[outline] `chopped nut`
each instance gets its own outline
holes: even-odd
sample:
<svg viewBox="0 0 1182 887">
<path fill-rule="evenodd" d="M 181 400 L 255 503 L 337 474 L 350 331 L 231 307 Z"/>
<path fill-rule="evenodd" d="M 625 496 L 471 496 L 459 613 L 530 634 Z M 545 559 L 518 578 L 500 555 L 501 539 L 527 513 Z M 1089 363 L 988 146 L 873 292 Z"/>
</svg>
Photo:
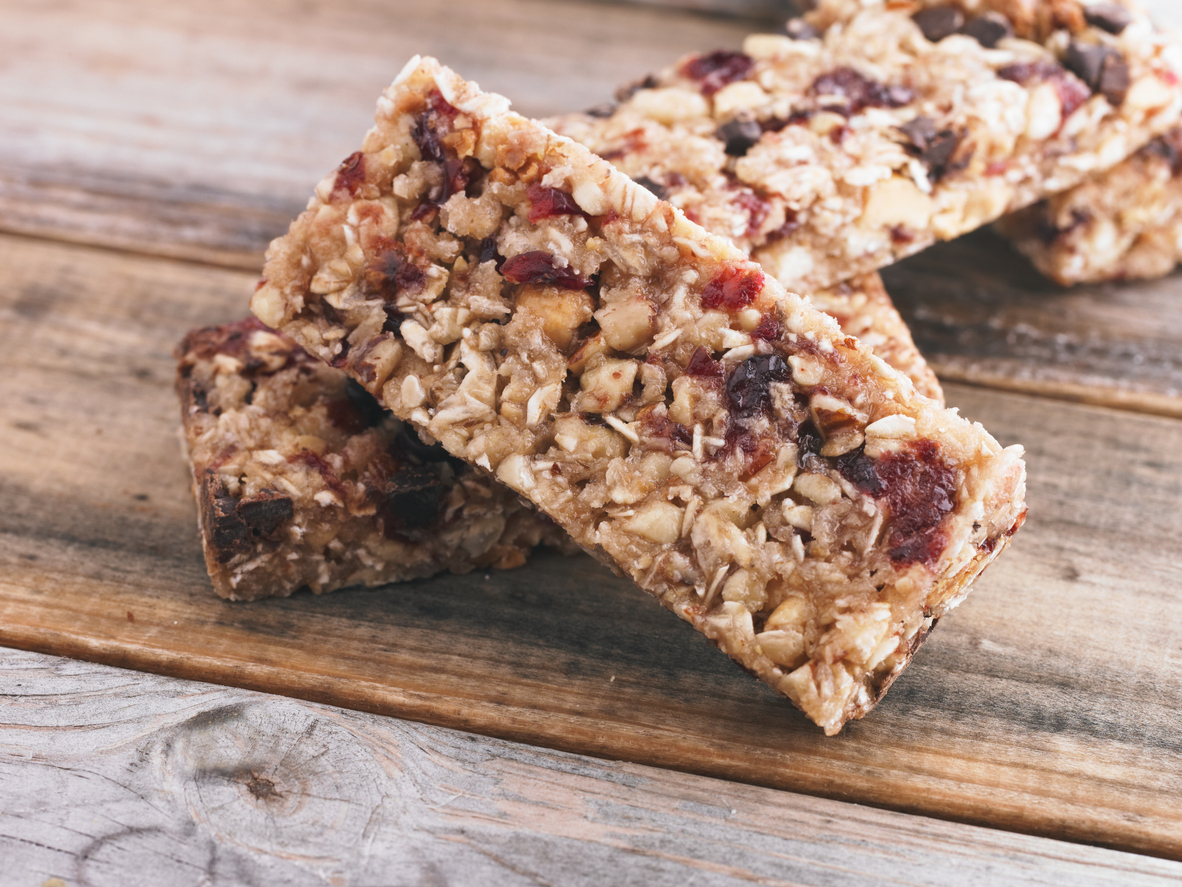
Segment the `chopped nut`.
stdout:
<svg viewBox="0 0 1182 887">
<path fill-rule="evenodd" d="M 803 473 L 796 476 L 793 485 L 793 490 L 802 496 L 819 505 L 826 505 L 839 501 L 842 497 L 842 492 L 840 486 L 830 478 L 821 474 Z"/>
<path fill-rule="evenodd" d="M 557 418 L 555 422 L 555 442 L 566 452 L 580 459 L 588 461 L 609 460 L 624 455 L 628 449 L 624 439 L 609 428 L 589 424 L 578 417 L 568 415 Z"/>
<path fill-rule="evenodd" d="M 756 635 L 755 640 L 762 653 L 778 665 L 787 668 L 796 668 L 805 652 L 805 641 L 803 636 L 799 631 L 791 630 L 766 630 Z"/>
<path fill-rule="evenodd" d="M 709 115 L 709 107 L 706 100 L 700 93 L 678 88 L 655 89 L 641 90 L 632 97 L 630 104 L 635 111 L 661 123 L 672 124 L 680 121 L 703 117 Z"/>
<path fill-rule="evenodd" d="M 500 481 L 519 493 L 527 493 L 536 486 L 536 482 L 529 457 L 519 454 L 512 454 L 503 460 L 496 470 L 496 476 Z"/>
<path fill-rule="evenodd" d="M 586 412 L 597 413 L 604 413 L 616 411 L 631 394 L 638 370 L 638 364 L 631 360 L 605 360 L 600 364 L 585 371 L 580 380 L 582 392 L 578 400 L 578 408 Z"/>
<path fill-rule="evenodd" d="M 586 292 L 550 286 L 527 286 L 522 286 L 516 297 L 517 310 L 540 317 L 543 331 L 559 348 L 564 349 L 569 346 L 579 326 L 592 318 L 592 300 Z"/>
<path fill-rule="evenodd" d="M 655 500 L 647 504 L 625 523 L 625 530 L 660 544 L 672 544 L 679 538 L 682 519 L 682 509 L 666 501 Z"/>
<path fill-rule="evenodd" d="M 861 225 L 873 228 L 903 226 L 908 229 L 920 231 L 926 228 L 935 208 L 932 198 L 925 194 L 909 179 L 896 176 L 871 188 L 861 218 Z"/>
<path fill-rule="evenodd" d="M 626 300 L 609 302 L 593 315 L 601 328 L 604 341 L 613 349 L 623 352 L 632 352 L 651 340 L 654 330 L 655 307 L 649 300 L 642 297 Z"/>
</svg>

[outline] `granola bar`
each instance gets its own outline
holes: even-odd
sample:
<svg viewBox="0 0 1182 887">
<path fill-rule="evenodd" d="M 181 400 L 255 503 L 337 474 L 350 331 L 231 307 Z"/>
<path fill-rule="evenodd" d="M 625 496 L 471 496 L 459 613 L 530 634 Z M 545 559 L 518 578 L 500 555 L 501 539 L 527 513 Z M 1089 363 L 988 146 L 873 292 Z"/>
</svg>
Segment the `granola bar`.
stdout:
<svg viewBox="0 0 1182 887">
<path fill-rule="evenodd" d="M 1003 549 L 1024 518 L 1024 471 L 1019 448 L 1002 449 L 984 430 L 916 393 L 912 384 L 808 303 L 785 290 L 729 242 L 712 236 L 581 146 L 511 112 L 506 99 L 480 91 L 431 59 L 414 59 L 384 95 L 362 149 L 321 182 L 307 209 L 272 246 L 251 308 L 266 323 L 283 329 L 320 359 L 346 370 L 385 406 L 532 501 L 585 548 L 630 577 L 755 674 L 787 695 L 830 735 L 874 706 L 939 617 L 963 598 L 972 579 Z"/>
<path fill-rule="evenodd" d="M 215 591 L 224 598 L 243 600 L 289 595 L 305 585 L 318 594 L 349 585 L 373 585 L 480 567 L 522 565 L 530 549 L 542 542 L 564 544 L 564 534 L 505 489 L 435 446 L 429 447 L 344 373 L 312 358 L 293 341 L 251 320 L 191 331 L 179 346 L 177 383 L 206 563 Z"/>
<path fill-rule="evenodd" d="M 1121 279 L 1152 279 L 1171 273 L 1182 258 L 1182 129 L 1176 129 L 1149 144 L 1129 160 L 1071 190 L 1000 220 L 996 227 L 1047 276 L 1063 285 Z"/>
<path fill-rule="evenodd" d="M 753 35 L 742 50 L 695 55 L 621 93 L 618 107 L 596 110 L 578 127 L 563 130 L 633 176 L 646 176 L 666 191 L 667 199 L 709 230 L 726 235 L 792 290 L 810 292 L 882 267 L 940 240 L 952 239 L 1114 166 L 1155 137 L 1177 125 L 1182 114 L 1182 51 L 1130 5 L 1062 0 L 821 0 L 811 12 L 789 23 L 787 35 Z"/>
<path fill-rule="evenodd" d="M 738 185 L 720 174 L 711 174 L 710 167 L 719 144 L 713 150 L 693 151 L 686 147 L 666 155 L 645 150 L 634 155 L 626 149 L 611 152 L 606 159 L 662 199 L 678 205 L 689 192 L 713 205 L 715 211 L 703 219 L 689 209 L 685 213 L 715 234 L 743 243 L 743 233 L 760 223 L 769 206 L 752 188 Z M 867 273 L 804 296 L 818 308 L 836 319 L 843 331 L 859 338 L 888 363 L 909 377 L 918 391 L 943 405 L 944 397 L 939 381 L 915 344 L 908 327 L 896 309 L 878 273 Z M 585 115 L 569 115 L 544 121 L 549 127 L 578 141 L 598 142 L 596 119 Z M 716 132 L 703 138 L 697 147 L 706 149 L 711 138 L 722 144 Z M 684 187 L 693 177 L 704 183 L 697 191 Z"/>
</svg>

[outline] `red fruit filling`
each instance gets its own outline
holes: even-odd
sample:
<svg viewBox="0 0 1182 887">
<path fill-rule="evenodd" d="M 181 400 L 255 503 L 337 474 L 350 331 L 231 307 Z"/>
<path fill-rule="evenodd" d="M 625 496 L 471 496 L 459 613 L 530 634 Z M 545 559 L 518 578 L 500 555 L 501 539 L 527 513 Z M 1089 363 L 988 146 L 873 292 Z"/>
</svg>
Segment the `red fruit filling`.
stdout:
<svg viewBox="0 0 1182 887">
<path fill-rule="evenodd" d="M 501 273 L 508 281 L 517 284 L 552 285 L 567 289 L 582 290 L 590 286 L 592 281 L 579 275 L 569 266 L 559 267 L 553 254 L 539 250 L 523 253 L 505 260 L 501 268 Z"/>
<path fill-rule="evenodd" d="M 732 312 L 737 311 L 752 304 L 762 290 L 764 283 L 764 276 L 761 272 L 733 266 L 728 268 L 716 277 L 704 288 L 701 298 L 702 308 L 709 310 L 723 308 Z"/>
<path fill-rule="evenodd" d="M 731 51 L 719 50 L 706 55 L 696 57 L 687 62 L 682 69 L 684 75 L 699 82 L 701 90 L 705 95 L 712 95 L 727 85 L 745 78 L 755 66 L 752 58 L 742 53 Z"/>
</svg>

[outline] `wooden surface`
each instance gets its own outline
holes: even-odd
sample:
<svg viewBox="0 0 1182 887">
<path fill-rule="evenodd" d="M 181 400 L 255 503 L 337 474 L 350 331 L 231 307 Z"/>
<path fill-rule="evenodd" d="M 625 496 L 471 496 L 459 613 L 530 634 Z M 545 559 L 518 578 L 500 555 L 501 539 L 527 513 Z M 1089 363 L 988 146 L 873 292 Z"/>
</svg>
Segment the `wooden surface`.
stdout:
<svg viewBox="0 0 1182 887">
<path fill-rule="evenodd" d="M 244 605 L 220 602 L 207 589 L 177 437 L 170 348 L 188 327 L 241 317 L 266 240 L 284 227 L 322 173 L 355 148 L 380 89 L 412 51 L 432 52 L 537 115 L 599 103 L 617 84 L 688 51 L 738 43 L 748 24 L 657 10 L 535 0 L 438 4 L 257 1 L 188 7 L 135 0 L 33 4 L 0 12 L 0 248 L 0 608 L 0 644 L 417 719 L 466 731 L 732 780 L 722 783 L 636 766 L 660 798 L 731 793 L 789 813 L 751 819 L 751 836 L 708 828 L 719 849 L 686 854 L 675 839 L 706 827 L 675 817 L 645 822 L 642 841 L 571 806 L 551 824 L 528 767 L 506 792 L 532 799 L 497 826 L 480 806 L 449 814 L 436 847 L 461 846 L 539 883 L 561 882 L 573 859 L 643 857 L 653 876 L 833 883 L 986 883 L 995 869 L 1035 883 L 1068 883 L 1096 858 L 1095 879 L 1120 871 L 1180 876 L 1176 867 L 1034 839 L 980 832 L 956 821 L 1182 859 L 1182 544 L 1182 349 L 1182 280 L 1062 291 L 1048 286 L 988 233 L 940 248 L 890 271 L 888 281 L 924 349 L 947 378 L 950 403 L 1029 453 L 1031 516 L 1026 528 L 871 716 L 829 741 L 774 693 L 750 679 L 640 592 L 588 561 L 544 556 L 520 572 L 444 577 L 394 588 Z M 236 859 L 242 848 L 203 813 L 163 813 L 203 792 L 203 769 L 170 772 L 146 744 L 144 775 L 109 789 L 131 805 L 103 827 L 81 827 L 50 789 L 133 769 L 132 738 L 74 747 L 53 728 L 102 720 L 99 702 L 81 722 L 53 691 L 56 673 L 71 674 L 68 693 L 97 700 L 132 680 L 127 674 L 12 653 L 3 660 L 0 765 L 37 758 L 0 786 L 0 841 L 73 860 L 45 875 L 96 885 L 126 874 L 137 847 L 200 861 L 215 884 L 240 882 L 207 859 Z M 337 753 L 457 756 L 418 743 L 561 761 L 614 773 L 613 765 L 298 703 L 144 677 L 144 695 L 109 736 L 142 737 L 248 699 L 259 720 L 227 721 L 216 742 L 287 752 L 283 736 L 323 717 L 346 732 Z M 241 859 L 242 882 L 281 880 L 290 850 L 277 830 Z M 300 870 L 343 883 L 369 883 L 359 857 L 323 852 Z M 420 834 L 381 837 L 360 827 L 374 860 L 409 851 Z M 211 784 L 242 817 L 258 813 L 247 785 Z M 441 848 L 423 853 L 443 884 L 466 881 Z M 481 846 L 446 829 L 488 828 L 500 836 Z M 8 690 L 10 670 L 29 668 L 31 689 Z M 579 849 L 545 851 L 560 830 Z M 849 801 L 942 819 L 868 812 Z M 939 837 L 926 870 L 919 836 Z M 761 868 L 765 854 L 804 868 Z M 791 832 L 794 815 L 812 824 L 804 839 Z M 810 800 L 770 789 L 790 789 L 847 803 Z M 43 808 L 5 801 L 43 794 Z M 898 872 L 883 862 L 899 840 Z M 481 12 L 480 30 L 455 26 Z M 130 796 L 150 794 L 152 814 Z"/>
<path fill-rule="evenodd" d="M 1009 443 L 1021 439 L 1029 450 L 1031 520 L 1010 552 L 995 564 L 870 719 L 829 740 L 772 691 L 750 679 L 647 597 L 589 560 L 542 556 L 521 571 L 440 578 L 387 589 L 235 605 L 212 597 L 204 574 L 184 467 L 178 455 L 169 345 L 194 324 L 234 315 L 254 279 L 243 273 L 7 236 L 0 240 L 0 266 L 9 269 L 0 307 L 0 368 L 19 383 L 0 391 L 0 411 L 8 420 L 0 487 L 8 507 L 0 522 L 7 566 L 0 580 L 0 640 L 9 645 L 309 698 L 520 740 L 1001 827 L 1182 858 L 1182 761 L 1177 713 L 1182 706 L 1182 601 L 1176 593 L 1177 540 L 1182 532 L 1182 422 L 950 385 L 949 400 Z"/>
<path fill-rule="evenodd" d="M 927 885 L 986 884 L 1097 887 L 1171 884 L 1182 876 L 1182 864 L 899 814 L 639 766 L 538 749 L 418 724 L 228 688 L 165 679 L 27 653 L 0 653 L 0 708 L 6 742 L 0 746 L 0 883 L 38 887 L 54 876 L 70 886 L 167 887 L 196 884 L 562 885 L 672 887 L 707 884 Z"/>
</svg>

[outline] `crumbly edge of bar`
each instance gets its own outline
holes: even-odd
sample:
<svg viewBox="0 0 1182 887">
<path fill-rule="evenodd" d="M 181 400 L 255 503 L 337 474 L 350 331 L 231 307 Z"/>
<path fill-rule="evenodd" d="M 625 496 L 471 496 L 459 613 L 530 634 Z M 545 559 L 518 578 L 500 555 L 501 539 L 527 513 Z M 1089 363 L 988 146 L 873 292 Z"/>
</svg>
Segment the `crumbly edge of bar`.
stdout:
<svg viewBox="0 0 1182 887">
<path fill-rule="evenodd" d="M 694 221 L 733 240 L 790 289 L 810 292 L 886 265 L 940 240 L 955 238 L 1115 165 L 1157 135 L 1176 125 L 1182 113 L 1182 49 L 1135 10 L 1119 34 L 1090 23 L 1080 2 L 1065 0 L 1040 5 L 1006 0 L 956 4 L 970 22 L 984 13 L 1012 15 L 1024 37 L 1007 37 L 991 49 L 963 32 L 929 41 L 911 15 L 936 3 L 865 3 L 860 0 L 826 0 L 803 20 L 816 23 L 817 36 L 752 35 L 742 51 L 694 55 L 621 93 L 619 106 L 562 126 L 562 130 L 635 177 L 647 176 Z M 1095 62 L 1097 55 L 1113 55 L 1118 61 Z"/>
<path fill-rule="evenodd" d="M 646 151 L 634 156 L 625 151 L 609 158 L 613 164 L 656 195 L 677 205 L 686 192 L 674 183 L 682 180 L 701 182 L 703 203 L 713 211 L 689 216 L 713 234 L 743 243 L 745 234 L 759 228 L 771 206 L 752 189 L 711 173 L 716 151 L 704 140 L 695 151 L 692 143 L 667 152 Z M 877 274 L 869 273 L 804 296 L 820 310 L 835 317 L 843 331 L 860 339 L 886 361 L 909 377 L 921 393 L 944 405 L 944 395 L 936 376 L 926 362 Z M 569 115 L 542 121 L 547 126 L 576 140 L 594 120 L 584 115 Z M 789 289 L 794 281 L 782 281 Z"/>
<path fill-rule="evenodd" d="M 787 293 L 730 244 L 709 235 L 578 145 L 508 111 L 504 98 L 480 93 L 432 60 L 414 60 L 380 101 L 377 122 L 360 151 L 322 182 L 307 210 L 271 248 L 253 310 L 326 361 L 345 368 L 389 408 L 537 504 L 587 549 L 604 556 L 764 680 L 783 692 L 829 733 L 870 709 L 889 677 L 903 667 L 924 624 L 960 601 L 967 581 L 994 557 L 1023 519 L 1024 470 L 1017 447 L 1005 451 L 984 431 L 918 395 L 911 383 L 797 296 Z"/>
<path fill-rule="evenodd" d="M 1146 146 L 1129 160 L 1071 190 L 999 221 L 995 227 L 1045 275 L 1063 286 L 1114 280 L 1154 279 L 1171 273 L 1182 258 L 1182 129 L 1176 129 Z"/>
<path fill-rule="evenodd" d="M 216 593 L 235 601 L 289 595 L 304 586 L 319 594 L 352 585 L 374 585 L 425 577 L 444 570 L 462 572 L 479 567 L 511 567 L 523 564 L 530 549 L 544 541 L 563 544 L 564 535 L 552 523 L 521 504 L 516 496 L 449 457 L 438 447 L 429 447 L 344 374 L 311 358 L 291 340 L 253 320 L 192 331 L 178 347 L 177 391 L 181 402 L 183 436 L 191 468 L 205 560 Z"/>
</svg>

